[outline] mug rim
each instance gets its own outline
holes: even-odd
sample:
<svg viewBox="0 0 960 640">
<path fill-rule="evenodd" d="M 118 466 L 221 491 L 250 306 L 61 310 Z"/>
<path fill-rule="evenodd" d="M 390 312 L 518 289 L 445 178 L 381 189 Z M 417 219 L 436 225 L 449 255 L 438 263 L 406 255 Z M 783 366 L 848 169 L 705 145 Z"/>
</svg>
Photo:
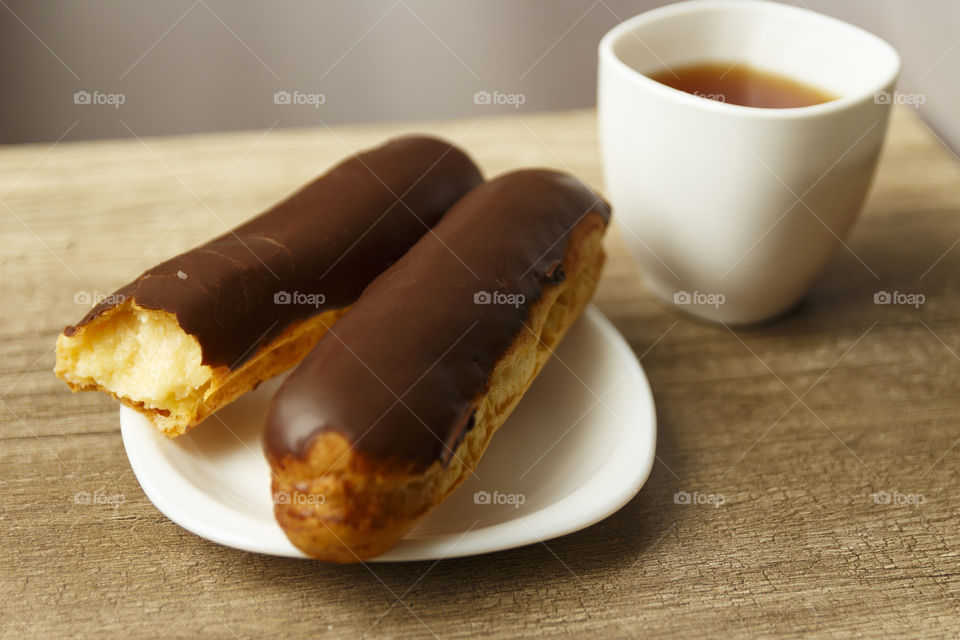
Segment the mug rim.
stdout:
<svg viewBox="0 0 960 640">
<path fill-rule="evenodd" d="M 899 54 L 886 40 L 860 27 L 831 16 L 800 7 L 762 0 L 689 0 L 655 8 L 625 20 L 608 31 L 599 42 L 599 59 L 602 66 L 610 66 L 629 79 L 664 97 L 687 105 L 730 115 L 782 119 L 814 117 L 850 108 L 891 88 L 891 93 L 900 75 L 902 64 Z M 676 15 L 717 8 L 745 9 L 762 12 L 780 12 L 795 15 L 801 14 L 806 18 L 828 23 L 872 40 L 878 45 L 887 50 L 891 56 L 890 70 L 883 75 L 882 81 L 857 92 L 814 105 L 784 108 L 755 107 L 722 102 L 693 95 L 658 82 L 624 62 L 614 51 L 615 45 L 628 35 L 639 25 Z"/>
</svg>

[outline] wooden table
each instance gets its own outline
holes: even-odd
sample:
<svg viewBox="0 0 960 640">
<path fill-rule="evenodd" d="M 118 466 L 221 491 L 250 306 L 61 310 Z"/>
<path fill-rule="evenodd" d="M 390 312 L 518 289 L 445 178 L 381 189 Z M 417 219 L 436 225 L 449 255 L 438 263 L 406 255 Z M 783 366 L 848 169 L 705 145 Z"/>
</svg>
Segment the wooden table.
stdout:
<svg viewBox="0 0 960 640">
<path fill-rule="evenodd" d="M 453 138 L 468 148 L 489 175 L 528 164 L 569 169 L 593 185 L 602 185 L 592 110 L 453 122 L 309 129 L 14 147 L 0 150 L 0 227 L 2 270 L 0 377 L 2 429 L 0 527 L 0 627 L 5 636 L 107 635 L 164 637 L 298 635 L 420 638 L 573 634 L 587 637 L 714 636 L 960 637 L 960 357 L 960 166 L 910 110 L 896 110 L 890 137 L 864 216 L 801 308 L 773 325 L 733 331 L 680 316 L 650 297 L 616 234 L 609 239 L 611 257 L 596 301 L 641 356 L 656 398 L 659 423 L 658 463 L 642 492 L 615 516 L 577 534 L 508 552 L 432 563 L 341 566 L 248 554 L 205 541 L 169 522 L 144 496 L 127 463 L 118 430 L 117 405 L 98 394 L 72 394 L 51 374 L 55 335 L 84 312 L 77 292 L 109 292 L 147 267 L 235 224 L 275 201 L 349 152 L 399 132 L 421 130 Z M 875 305 L 879 290 L 924 294 L 923 306 Z M 724 495 L 722 507 L 676 504 L 678 491 Z M 120 506 L 74 504 L 77 491 L 123 496 Z"/>
</svg>

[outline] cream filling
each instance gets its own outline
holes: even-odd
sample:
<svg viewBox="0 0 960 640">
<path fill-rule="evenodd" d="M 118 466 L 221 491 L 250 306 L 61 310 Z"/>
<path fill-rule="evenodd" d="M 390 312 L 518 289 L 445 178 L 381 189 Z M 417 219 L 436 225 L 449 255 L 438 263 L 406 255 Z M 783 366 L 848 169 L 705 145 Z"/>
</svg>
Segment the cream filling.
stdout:
<svg viewBox="0 0 960 640">
<path fill-rule="evenodd" d="M 193 415 L 213 374 L 211 367 L 202 364 L 202 352 L 197 339 L 183 331 L 171 313 L 144 309 L 127 302 L 88 324 L 74 336 L 61 335 L 58 339 L 56 373 L 73 385 L 83 388 L 100 388 L 134 404 L 142 404 L 145 408 L 169 412 L 170 416 Z"/>
</svg>

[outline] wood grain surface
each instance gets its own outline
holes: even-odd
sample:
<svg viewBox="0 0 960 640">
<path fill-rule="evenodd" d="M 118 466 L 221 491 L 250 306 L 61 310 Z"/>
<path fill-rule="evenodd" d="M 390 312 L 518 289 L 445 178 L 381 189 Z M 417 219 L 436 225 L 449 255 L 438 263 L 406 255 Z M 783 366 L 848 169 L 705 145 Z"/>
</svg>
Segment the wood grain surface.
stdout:
<svg viewBox="0 0 960 640">
<path fill-rule="evenodd" d="M 244 637 L 266 636 L 456 638 L 570 634 L 585 637 L 960 637 L 960 384 L 960 165 L 907 107 L 898 109 L 864 216 L 801 307 L 772 325 L 734 331 L 679 315 L 650 297 L 616 233 L 609 238 L 610 259 L 596 301 L 641 357 L 656 399 L 659 424 L 658 462 L 641 494 L 614 516 L 577 534 L 512 551 L 433 563 L 339 566 L 245 553 L 208 542 L 177 527 L 156 510 L 140 490 L 123 452 L 115 403 L 97 394 L 72 394 L 51 374 L 55 335 L 84 312 L 83 294 L 108 293 L 146 268 L 226 229 L 271 204 L 345 155 L 400 132 L 425 131 L 451 138 L 468 148 L 488 175 L 531 164 L 567 169 L 601 188 L 594 111 L 581 111 L 450 122 L 307 129 L 12 147 L 0 149 L 0 421 L 0 523 L 0 629 L 3 636 Z M 875 305 L 874 294 L 879 290 L 924 294 L 923 306 Z M 675 503 L 679 491 L 724 496 L 721 507 Z M 79 491 L 119 497 L 120 505 L 74 504 Z"/>
</svg>

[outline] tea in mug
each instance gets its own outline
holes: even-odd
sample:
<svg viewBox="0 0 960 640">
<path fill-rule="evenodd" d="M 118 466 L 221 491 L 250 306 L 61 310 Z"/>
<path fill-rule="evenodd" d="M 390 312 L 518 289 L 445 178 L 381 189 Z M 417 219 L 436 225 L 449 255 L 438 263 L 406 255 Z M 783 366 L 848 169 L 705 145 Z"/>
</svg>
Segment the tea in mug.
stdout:
<svg viewBox="0 0 960 640">
<path fill-rule="evenodd" d="M 746 64 L 732 63 L 706 62 L 666 69 L 648 75 L 651 79 L 671 87 L 700 97 L 742 106 L 764 108 L 793 108 L 810 106 L 831 101 L 837 97 L 822 90 L 781 75 L 756 69 Z"/>
</svg>

